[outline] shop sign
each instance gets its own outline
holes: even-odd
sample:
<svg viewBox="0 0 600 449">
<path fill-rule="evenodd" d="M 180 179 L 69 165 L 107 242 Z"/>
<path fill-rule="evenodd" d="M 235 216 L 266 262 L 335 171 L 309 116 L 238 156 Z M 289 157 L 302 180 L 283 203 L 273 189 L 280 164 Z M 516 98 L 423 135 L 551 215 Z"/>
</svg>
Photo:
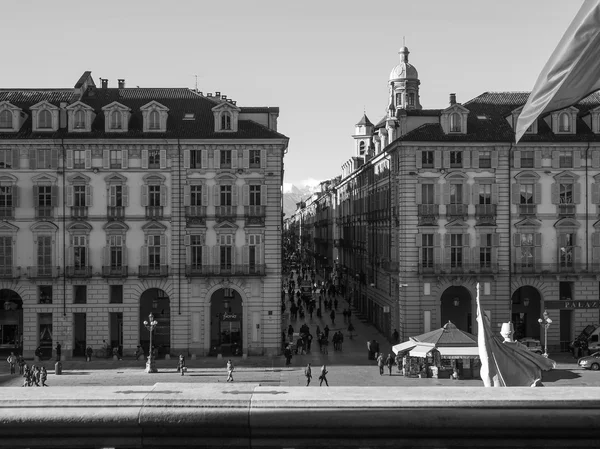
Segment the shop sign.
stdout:
<svg viewBox="0 0 600 449">
<path fill-rule="evenodd" d="M 237 314 L 233 313 L 224 313 L 222 316 L 222 321 L 238 321 L 238 319 Z"/>
<path fill-rule="evenodd" d="M 598 309 L 600 305 L 600 301 L 595 300 L 589 301 L 555 300 L 553 301 L 545 301 L 544 304 L 545 308 L 550 309 Z"/>
</svg>

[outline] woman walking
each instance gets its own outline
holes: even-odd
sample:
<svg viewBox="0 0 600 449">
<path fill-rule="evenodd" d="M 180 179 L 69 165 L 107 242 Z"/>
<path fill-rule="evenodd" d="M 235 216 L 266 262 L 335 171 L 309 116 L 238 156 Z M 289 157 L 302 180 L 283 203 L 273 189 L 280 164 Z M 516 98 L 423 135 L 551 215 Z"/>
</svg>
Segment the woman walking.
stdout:
<svg viewBox="0 0 600 449">
<path fill-rule="evenodd" d="M 232 375 L 234 370 L 234 366 L 230 358 L 227 363 L 227 374 L 228 372 L 227 382 L 229 382 L 229 381 L 233 382 L 234 380 Z"/>
<path fill-rule="evenodd" d="M 322 385 L 323 381 L 325 382 L 327 387 L 328 387 L 328 382 L 326 376 L 328 372 L 327 368 L 326 370 L 326 365 L 324 364 L 321 369 L 321 373 L 319 377 L 320 382 L 320 386 Z"/>
</svg>

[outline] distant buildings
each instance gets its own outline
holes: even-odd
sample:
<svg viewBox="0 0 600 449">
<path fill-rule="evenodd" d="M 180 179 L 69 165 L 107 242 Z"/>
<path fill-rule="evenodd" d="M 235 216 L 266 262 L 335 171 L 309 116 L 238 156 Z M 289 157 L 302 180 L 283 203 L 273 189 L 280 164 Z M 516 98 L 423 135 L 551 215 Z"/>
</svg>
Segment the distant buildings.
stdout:
<svg viewBox="0 0 600 449">
<path fill-rule="evenodd" d="M 98 349 L 104 341 L 130 355 L 141 342 L 147 354 L 149 334 L 141 322 L 152 312 L 159 323 L 152 340 L 163 354 L 275 354 L 280 350 L 281 222 L 281 192 L 284 155 L 289 139 L 277 132 L 278 107 L 241 107 L 220 93 L 206 95 L 186 88 L 126 88 L 124 79 L 114 88 L 104 79 L 99 87 L 86 71 L 73 88 L 47 89 L 0 89 L 0 306 L 0 347 L 7 350 L 21 345 L 25 355 L 31 356 L 38 345 L 49 355 L 59 341 L 64 357 L 83 356 L 86 346 Z"/>
<path fill-rule="evenodd" d="M 569 109 L 553 112 L 535 122 L 518 145 L 514 145 L 514 126 L 529 93 L 517 92 L 487 92 L 462 104 L 451 94 L 447 109 L 423 109 L 419 97 L 420 83 L 416 69 L 408 61 L 408 48 L 400 49 L 400 63 L 390 72 L 388 108 L 384 117 L 374 125 L 365 114 L 356 125 L 354 156 L 342 166 L 341 178 L 331 180 L 333 188 L 317 195 L 313 215 L 316 222 L 317 210 L 328 203 L 333 211 L 326 219 L 333 232 L 326 245 L 315 239 L 317 227 L 305 234 L 315 233 L 309 245 L 321 259 L 333 247 L 332 269 L 339 284 L 366 318 L 389 336 L 397 328 L 402 339 L 438 328 L 449 320 L 463 330 L 475 333 L 477 283 L 483 308 L 499 331 L 501 322 L 513 321 L 517 337 L 544 338 L 538 320 L 546 309 L 553 322 L 547 331 L 550 351 L 567 350 L 569 342 L 588 324 L 599 323 L 600 269 L 600 94 L 593 94 Z M 290 221 L 302 217 L 307 224 L 306 211 L 299 210 Z"/>
</svg>

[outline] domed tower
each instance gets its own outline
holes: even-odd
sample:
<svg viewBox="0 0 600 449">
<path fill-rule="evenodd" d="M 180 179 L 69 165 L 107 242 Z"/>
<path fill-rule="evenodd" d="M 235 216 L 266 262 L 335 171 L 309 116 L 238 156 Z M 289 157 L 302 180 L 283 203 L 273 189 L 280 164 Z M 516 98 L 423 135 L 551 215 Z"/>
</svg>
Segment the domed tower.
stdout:
<svg viewBox="0 0 600 449">
<path fill-rule="evenodd" d="M 418 73 L 415 67 L 408 62 L 408 58 L 409 52 L 408 48 L 404 46 L 399 51 L 400 59 L 400 63 L 391 70 L 389 81 L 390 97 L 394 99 L 396 109 L 403 109 L 408 110 L 412 109 L 421 110 L 422 108 L 419 96 L 419 88 L 420 82 L 418 78 Z"/>
<path fill-rule="evenodd" d="M 359 122 L 355 126 L 355 133 L 352 137 L 354 138 L 355 142 L 355 157 L 365 157 L 371 145 L 371 142 L 374 126 L 370 121 L 365 113 Z"/>
</svg>

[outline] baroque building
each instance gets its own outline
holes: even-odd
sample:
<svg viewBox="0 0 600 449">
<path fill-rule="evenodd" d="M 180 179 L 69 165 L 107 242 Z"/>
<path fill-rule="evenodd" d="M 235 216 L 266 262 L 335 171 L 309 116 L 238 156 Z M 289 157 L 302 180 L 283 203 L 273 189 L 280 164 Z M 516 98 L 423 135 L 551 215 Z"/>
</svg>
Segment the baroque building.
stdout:
<svg viewBox="0 0 600 449">
<path fill-rule="evenodd" d="M 125 80 L 118 80 L 118 87 L 109 87 L 106 79 L 97 87 L 89 71 L 84 73 L 72 89 L 0 89 L 0 347 L 9 350 L 19 347 L 29 357 L 39 345 L 48 357 L 59 341 L 64 357 L 83 356 L 86 346 L 98 349 L 105 340 L 128 356 L 140 344 L 148 354 L 149 334 L 142 323 L 151 312 L 159 323 L 152 338 L 160 354 L 223 355 L 277 354 L 280 350 L 281 227 L 283 159 L 289 139 L 277 131 L 278 107 L 242 107 L 218 92 L 212 95 L 185 88 L 125 88 Z"/>
</svg>

